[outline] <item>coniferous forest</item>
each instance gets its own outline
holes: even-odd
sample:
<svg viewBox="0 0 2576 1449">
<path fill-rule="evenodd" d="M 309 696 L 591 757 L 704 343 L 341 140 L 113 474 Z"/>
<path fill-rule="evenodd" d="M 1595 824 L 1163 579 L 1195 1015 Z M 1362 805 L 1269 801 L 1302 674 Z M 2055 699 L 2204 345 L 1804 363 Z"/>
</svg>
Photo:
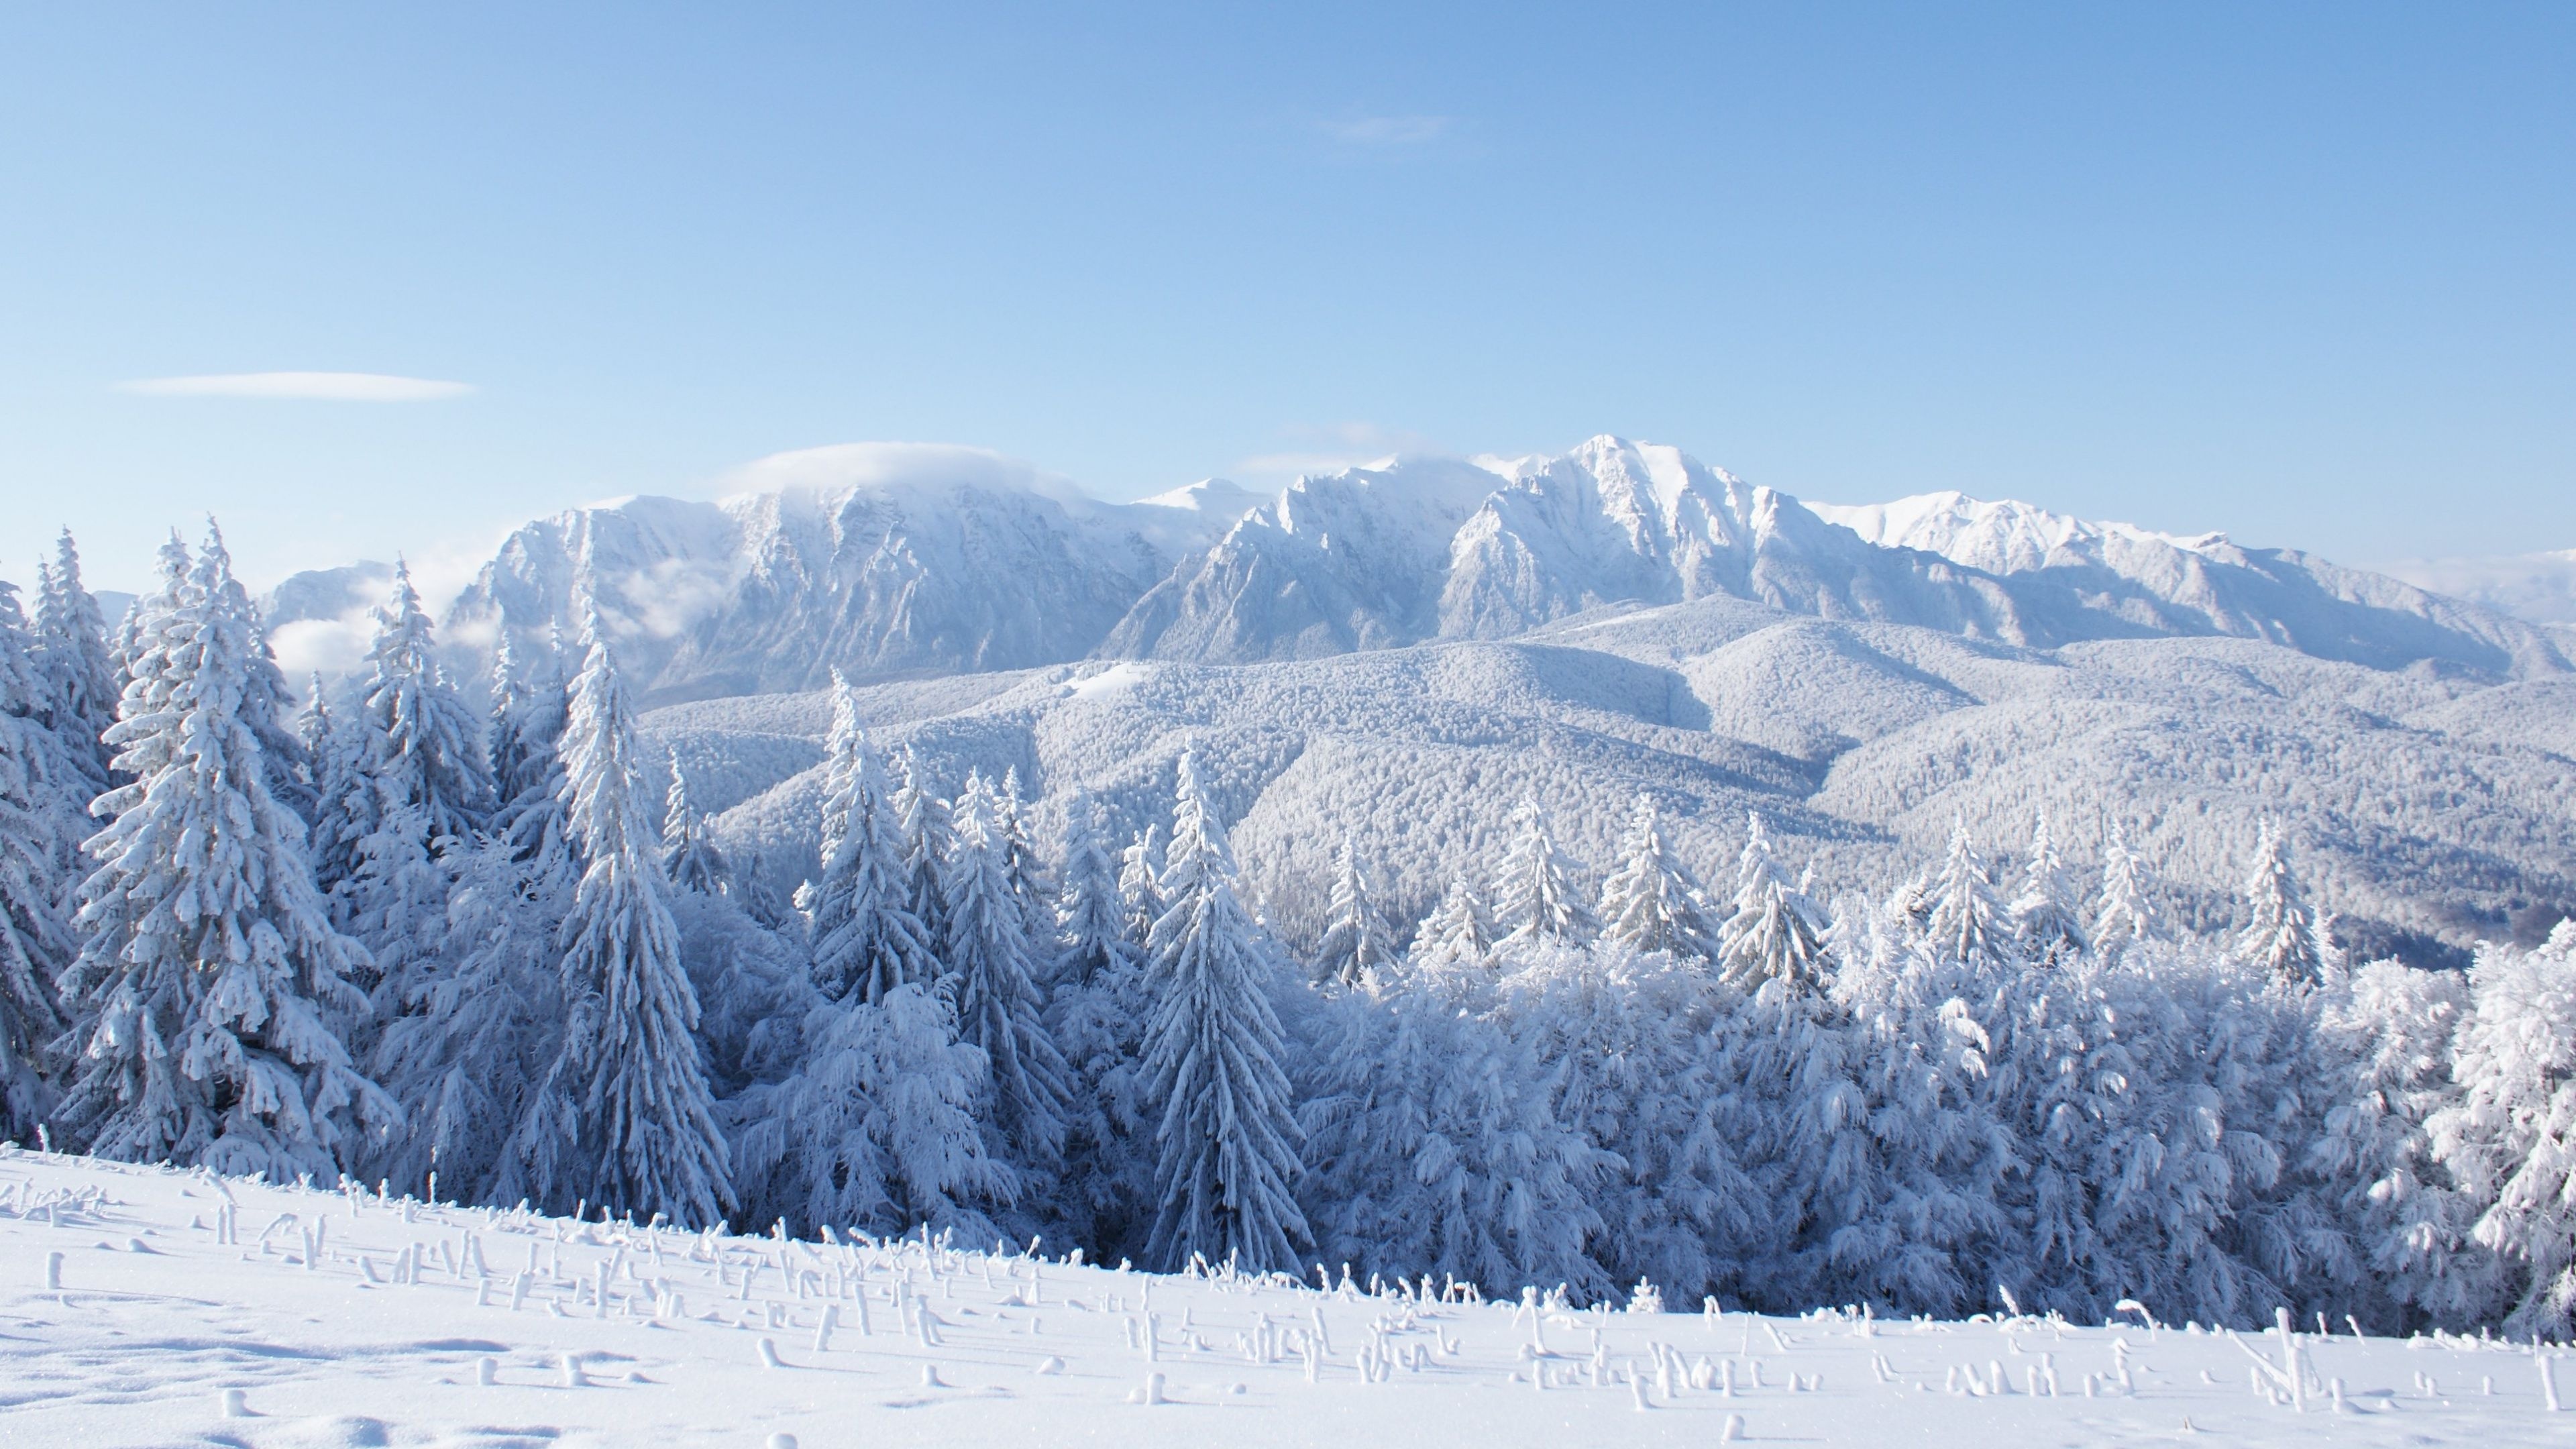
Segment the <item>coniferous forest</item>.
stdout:
<svg viewBox="0 0 2576 1449">
<path fill-rule="evenodd" d="M 501 657 L 486 711 L 445 670 L 418 595 L 399 577 L 359 676 L 306 690 L 283 678 L 218 534 L 164 548 L 154 588 L 112 627 L 85 588 L 68 537 L 27 606 L 0 585 L 0 1087 L 9 1137 L 70 1151 L 643 1222 L 891 1236 L 923 1229 L 1177 1271 L 1198 1262 L 1284 1272 L 1794 1311 L 1825 1303 L 1954 1317 L 1999 1307 L 2096 1321 L 2130 1299 L 2162 1318 L 2233 1324 L 2319 1314 L 2376 1331 L 2488 1327 L 2565 1339 L 2576 1324 L 2576 923 L 2531 950 L 2489 945 L 2465 974 L 2345 959 L 2274 833 L 2244 863 L 2240 931 L 2193 937 L 2166 919 L 2152 867 L 2118 839 L 2079 876 L 2038 823 L 2005 869 L 1965 829 L 1886 900 L 1832 907 L 1751 818 L 1731 862 L 1685 860 L 1652 796 L 1638 798 L 1613 860 L 1570 860 L 1537 804 L 1520 805 L 1496 859 L 1451 880 L 1426 919 L 1388 920 L 1371 889 L 1371 842 L 1342 839 L 1312 944 L 1292 948 L 1247 893 L 1199 757 L 1182 758 L 1165 825 L 1122 839 L 1079 797 L 1043 840 L 1018 777 L 945 779 L 873 743 L 852 689 L 837 688 L 811 875 L 789 900 L 724 854 L 677 768 L 661 796 L 605 631 Z"/>
</svg>

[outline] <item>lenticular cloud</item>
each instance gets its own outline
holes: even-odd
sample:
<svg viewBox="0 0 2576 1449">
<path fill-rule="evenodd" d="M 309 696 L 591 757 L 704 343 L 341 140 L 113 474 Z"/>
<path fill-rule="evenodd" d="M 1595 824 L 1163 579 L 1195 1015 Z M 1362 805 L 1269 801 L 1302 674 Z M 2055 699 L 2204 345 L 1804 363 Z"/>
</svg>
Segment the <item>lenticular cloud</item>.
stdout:
<svg viewBox="0 0 2576 1449">
<path fill-rule="evenodd" d="M 119 385 L 119 390 L 140 395 L 366 402 L 410 402 L 444 400 L 473 392 L 471 383 L 358 372 L 266 372 L 256 373 L 187 376 L 130 381 Z"/>
</svg>

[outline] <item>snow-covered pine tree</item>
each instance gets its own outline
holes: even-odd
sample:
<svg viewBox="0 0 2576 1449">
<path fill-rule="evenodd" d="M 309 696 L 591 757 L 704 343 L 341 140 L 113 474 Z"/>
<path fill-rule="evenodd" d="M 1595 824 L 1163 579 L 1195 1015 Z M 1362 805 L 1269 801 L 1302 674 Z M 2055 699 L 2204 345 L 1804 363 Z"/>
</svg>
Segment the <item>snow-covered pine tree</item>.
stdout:
<svg viewBox="0 0 2576 1449">
<path fill-rule="evenodd" d="M 2091 930 L 2093 944 L 2101 960 L 2114 964 L 2133 946 L 2158 939 L 2159 932 L 2143 862 L 2128 848 L 2122 823 L 2112 820 L 2103 856 L 2102 880 Z"/>
<path fill-rule="evenodd" d="M 1510 823 L 1511 840 L 1496 873 L 1491 895 L 1498 928 L 1505 933 L 1496 950 L 1506 953 L 1527 945 L 1546 942 L 1579 944 L 1589 939 L 1598 926 L 1570 876 L 1568 864 L 1555 843 L 1547 815 L 1534 799 L 1524 799 L 1513 813 Z"/>
<path fill-rule="evenodd" d="M 2502 1284 L 2501 1261 L 2472 1238 L 2479 1204 L 2458 1190 L 2434 1156 L 2427 1122 L 2462 1101 L 2451 1071 L 2458 1028 L 2470 1017 L 2473 984 L 2466 973 L 2418 970 L 2383 960 L 2329 982 L 2303 1090 L 2323 1097 L 2322 1130 L 2304 1147 L 2304 1166 L 2332 1199 L 2340 1224 L 2370 1268 L 2362 1320 L 2393 1336 L 2424 1321 L 2460 1330 L 2492 1318 Z"/>
<path fill-rule="evenodd" d="M 115 723 L 118 698 L 116 670 L 100 608 L 83 584 L 78 551 L 67 529 L 59 537 L 55 560 L 42 566 L 35 624 L 38 656 L 45 699 L 40 715 L 62 744 L 93 799 L 115 783 L 110 763 L 114 752 L 103 741 L 104 732 Z"/>
<path fill-rule="evenodd" d="M 2461 1095 L 2432 1116 L 2427 1125 L 2434 1160 L 2443 1165 L 2475 1212 L 2474 1239 L 2503 1262 L 2508 1331 L 2517 1336 L 2540 1335 L 2563 1341 L 2576 1329 L 2576 920 L 2561 921 L 2541 947 L 2527 952 L 2489 946 L 2472 969 L 2473 1012 L 2458 1030 L 2452 1068 Z"/>
<path fill-rule="evenodd" d="M 2052 968 L 2089 953 L 2091 948 L 2076 912 L 2065 869 L 2043 814 L 2038 818 L 2019 893 L 2011 904 L 2010 915 L 2022 959 L 2033 965 Z"/>
<path fill-rule="evenodd" d="M 885 793 L 878 762 L 860 720 L 855 693 L 835 670 L 833 723 L 826 750 L 819 876 L 801 893 L 813 943 L 812 976 L 824 995 L 835 1000 L 854 993 L 863 1001 L 875 1001 L 905 981 L 935 979 L 937 955 L 911 906 L 896 809 Z"/>
<path fill-rule="evenodd" d="M 2237 943 L 2238 954 L 2286 984 L 2307 985 L 2323 980 L 2328 953 L 2317 919 L 2290 869 L 2286 836 L 2267 818 L 2262 822 L 2253 867 L 2245 886 L 2249 920 Z"/>
<path fill-rule="evenodd" d="M 1285 1042 L 1270 994 L 1279 971 L 1235 891 L 1235 864 L 1224 833 L 1200 785 L 1194 752 L 1179 761 L 1173 836 L 1160 886 L 1168 903 L 1149 938 L 1146 1095 L 1159 1119 L 1154 1223 L 1146 1250 L 1151 1265 L 1177 1272 L 1197 1256 L 1213 1263 L 1231 1260 L 1244 1271 L 1295 1270 L 1308 1231 L 1294 1194 L 1302 1170 L 1291 1086 L 1284 1066 Z"/>
<path fill-rule="evenodd" d="M 1312 1087 L 1300 1111 L 1315 1169 L 1304 1194 L 1320 1257 L 1366 1274 L 1451 1277 L 1503 1296 L 1526 1284 L 1563 1284 L 1589 1298 L 1613 1285 L 1588 1248 L 1605 1226 L 1593 1202 L 1621 1165 L 1573 1124 L 1558 1119 L 1554 1100 L 1561 1067 L 1543 1060 L 1491 1013 L 1487 975 L 1437 972 L 1369 983 L 1325 1005 L 1322 1040 L 1300 1077 Z"/>
<path fill-rule="evenodd" d="M 499 806 L 490 833 L 509 844 L 513 856 L 539 878 L 564 880 L 568 899 L 570 885 L 579 878 L 580 864 L 568 833 L 562 742 L 570 708 L 569 682 L 563 671 L 561 650 L 555 650 L 507 684 L 494 708 L 495 757 L 510 762 L 498 779 Z"/>
<path fill-rule="evenodd" d="M 1164 900 L 1158 883 L 1163 861 L 1159 826 L 1150 824 L 1136 834 L 1120 855 L 1119 895 L 1127 923 L 1127 936 L 1132 942 L 1143 943 L 1164 909 Z"/>
<path fill-rule="evenodd" d="M 365 766 L 386 799 L 411 807 L 425 824 L 432 853 L 444 853 L 449 841 L 465 843 L 489 823 L 496 791 L 482 728 L 437 661 L 431 624 L 404 563 L 397 563 L 391 597 L 377 616 L 377 629 L 369 655 L 372 672 L 363 704 L 371 727 L 364 733 L 372 753 Z"/>
<path fill-rule="evenodd" d="M 44 719 L 49 694 L 12 586 L 0 581 L 0 1136 L 23 1141 L 50 1104 L 51 1088 L 43 1074 L 43 1056 L 64 1027 L 56 985 L 76 949 L 63 910 L 67 892 L 60 878 L 69 824 L 61 807 L 80 777 L 77 765 Z"/>
<path fill-rule="evenodd" d="M 909 746 L 896 759 L 897 785 L 889 800 L 900 845 L 904 903 L 922 930 L 922 939 L 937 949 L 948 936 L 946 867 L 952 851 L 950 806 L 929 788 L 919 761 Z"/>
<path fill-rule="evenodd" d="M 580 1200 L 645 1217 L 658 1213 L 683 1226 L 715 1226 L 733 1204 L 725 1140 L 715 1121 L 696 1034 L 699 1006 L 682 961 L 641 790 L 643 770 L 630 704 L 606 644 L 593 626 L 563 736 L 564 805 L 570 836 L 586 863 L 558 938 L 567 1015 L 562 1046 L 515 1133 L 501 1179 L 501 1196 L 524 1195 L 553 1211 Z"/>
<path fill-rule="evenodd" d="M 308 851 L 317 887 L 332 899 L 335 918 L 345 929 L 348 904 L 342 890 L 358 873 L 363 856 L 362 844 L 381 827 L 384 795 L 369 771 L 379 749 L 370 734 L 374 718 L 361 708 L 334 707 L 325 681 L 316 673 L 311 680 L 308 706 L 298 721 L 299 736 L 313 762 L 315 797 L 308 835 Z"/>
<path fill-rule="evenodd" d="M 1993 889 L 1991 876 L 1962 819 L 1954 819 L 1945 861 L 1927 889 L 1931 906 L 1925 929 L 1927 943 L 1940 958 L 1981 972 L 2017 960 L 2009 915 Z"/>
<path fill-rule="evenodd" d="M 1050 1164 L 1061 1155 L 1069 1094 L 1066 1065 L 1045 1027 L 1025 919 L 1009 882 L 1008 843 L 1000 830 L 998 795 L 979 773 L 970 774 L 954 805 L 951 853 L 945 875 L 948 892 L 945 992 L 957 1006 L 960 1038 L 982 1049 L 990 1064 L 991 1119 L 1016 1163 Z"/>
<path fill-rule="evenodd" d="M 1052 975 L 1059 987 L 1082 984 L 1133 962 L 1136 952 L 1127 930 L 1117 864 L 1109 851 L 1102 808 L 1087 791 L 1077 790 L 1067 807 L 1056 912 L 1057 965 Z"/>
<path fill-rule="evenodd" d="M 1056 886 L 1029 833 L 1018 772 L 1015 766 L 1007 768 L 994 798 L 993 833 L 1004 853 L 1006 879 L 1023 915 L 1025 932 L 1032 945 L 1034 970 L 1041 981 L 1046 979 L 1054 964 Z"/>
<path fill-rule="evenodd" d="M 1438 905 L 1418 926 L 1409 959 L 1417 970 L 1432 970 L 1455 965 L 1479 967 L 1488 966 L 1496 932 L 1483 904 L 1466 872 L 1454 872 Z"/>
<path fill-rule="evenodd" d="M 1317 951 L 1316 978 L 1352 986 L 1380 971 L 1395 958 L 1358 856 L 1355 836 L 1346 834 L 1335 855 L 1335 876 L 1328 900 L 1328 925 Z"/>
<path fill-rule="evenodd" d="M 1045 1022 L 1067 1063 L 1072 1087 L 1058 1212 L 1074 1239 L 1105 1261 L 1137 1247 L 1137 1209 L 1151 1190 L 1151 1169 L 1139 1076 L 1143 1014 L 1137 946 L 1129 936 L 1103 811 L 1089 793 L 1077 791 L 1067 808 L 1057 913 L 1059 954 Z"/>
<path fill-rule="evenodd" d="M 668 757 L 672 781 L 666 792 L 662 837 L 664 867 L 676 890 L 722 896 L 729 887 L 731 871 L 705 820 L 690 799 L 685 771 L 674 751 Z"/>
<path fill-rule="evenodd" d="M 1719 930 L 1716 959 L 1723 977 L 1746 992 L 1757 991 L 1765 982 L 1778 981 L 1799 995 L 1821 991 L 1827 960 L 1826 931 L 1805 891 L 1792 884 L 1778 863 L 1758 814 L 1747 812 L 1747 842 L 1740 856 L 1732 912 Z"/>
<path fill-rule="evenodd" d="M 1603 883 L 1599 912 L 1604 937 L 1641 952 L 1664 951 L 1682 960 L 1713 961 L 1719 952 L 1718 932 L 1704 908 L 1704 892 L 1668 843 L 1660 810 L 1650 795 L 1639 792 L 1619 848 L 1619 865 Z"/>
<path fill-rule="evenodd" d="M 107 734 L 125 783 L 99 802 L 112 821 L 89 845 L 100 865 L 83 888 L 83 951 L 65 978 L 79 1060 L 54 1119 L 73 1148 L 120 1160 L 203 1164 L 228 1173 L 333 1179 L 352 1161 L 362 1134 L 399 1116 L 393 1101 L 353 1066 L 341 1034 L 366 1008 L 348 976 L 366 963 L 362 948 L 332 930 L 302 852 L 303 824 L 269 793 L 271 771 L 251 715 L 272 706 L 268 690 L 254 681 L 266 655 L 218 538 L 213 536 L 194 566 L 134 629 L 119 722 Z"/>
<path fill-rule="evenodd" d="M 243 721 L 260 745 L 270 795 L 309 827 L 315 807 L 312 765 L 293 723 L 301 708 L 269 646 L 258 608 L 245 587 L 233 576 L 219 527 L 210 517 L 203 552 L 219 557 L 222 566 L 205 586 L 213 591 L 206 599 L 207 606 L 222 610 L 249 644 L 241 695 Z"/>
<path fill-rule="evenodd" d="M 837 1000 L 816 999 L 805 1020 L 806 1051 L 798 1071 L 774 1084 L 755 1084 L 728 1106 L 738 1126 L 737 1153 L 747 1217 L 786 1221 L 799 1236 L 829 1227 L 890 1238 L 920 1227 L 986 1243 L 999 1235 L 986 1210 L 1010 1203 L 1019 1186 L 1010 1168 L 990 1156 L 974 1113 L 986 1078 L 982 1053 L 958 1039 L 949 1002 L 924 982 L 907 982 L 868 1002 L 855 993 Z"/>
</svg>

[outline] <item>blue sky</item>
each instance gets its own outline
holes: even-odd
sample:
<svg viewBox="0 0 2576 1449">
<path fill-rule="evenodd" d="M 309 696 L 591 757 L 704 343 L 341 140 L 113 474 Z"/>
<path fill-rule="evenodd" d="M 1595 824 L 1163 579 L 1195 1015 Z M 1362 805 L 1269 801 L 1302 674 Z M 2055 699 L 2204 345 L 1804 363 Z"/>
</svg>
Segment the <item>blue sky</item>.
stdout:
<svg viewBox="0 0 2576 1449">
<path fill-rule="evenodd" d="M 768 452 L 874 438 L 980 444 L 1123 498 L 1216 473 L 1273 483 L 1303 464 L 1406 447 L 1555 452 L 1596 431 L 1655 439 L 1802 496 L 1853 502 L 1942 487 L 2367 561 L 2576 544 L 2576 6 L 1195 5 L 1024 10 L 972 6 L 6 6 L 0 29 L 0 575 L 28 581 L 40 540 L 73 525 L 103 585 L 138 581 L 161 529 L 215 509 L 254 578 L 363 555 L 472 553 L 513 521 L 607 494 L 710 491 L 725 471 Z M 465 385 L 414 401 L 300 400 L 127 387 L 151 378 L 350 371 Z"/>
</svg>

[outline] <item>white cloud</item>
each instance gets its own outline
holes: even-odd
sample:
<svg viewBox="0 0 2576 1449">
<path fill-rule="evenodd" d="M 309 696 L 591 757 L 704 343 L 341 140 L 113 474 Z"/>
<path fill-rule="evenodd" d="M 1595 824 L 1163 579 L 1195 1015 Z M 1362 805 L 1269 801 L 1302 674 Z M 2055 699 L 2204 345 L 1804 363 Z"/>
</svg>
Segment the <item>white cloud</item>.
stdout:
<svg viewBox="0 0 2576 1449">
<path fill-rule="evenodd" d="M 1347 145 L 1386 148 L 1424 145 L 1441 138 L 1455 122 L 1453 117 L 1430 115 L 1389 115 L 1360 117 L 1319 123 L 1326 135 Z"/>
<path fill-rule="evenodd" d="M 954 444 L 903 442 L 858 442 L 810 448 L 769 455 L 733 470 L 719 479 L 718 494 L 728 497 L 767 492 L 810 492 L 855 487 L 971 486 L 995 490 L 1031 492 L 1069 502 L 1088 497 L 1069 480 L 993 450 Z"/>
<path fill-rule="evenodd" d="M 1408 430 L 1387 428 L 1369 422 L 1348 422 L 1324 426 L 1304 425 L 1284 431 L 1303 446 L 1236 459 L 1230 471 L 1238 478 L 1271 482 L 1383 463 L 1398 454 L 1436 453 L 1442 451 L 1431 439 Z"/>
<path fill-rule="evenodd" d="M 462 396 L 475 391 L 469 383 L 357 372 L 269 372 L 142 379 L 120 383 L 117 390 L 140 395 L 366 402 L 412 402 L 442 400 Z"/>
</svg>

